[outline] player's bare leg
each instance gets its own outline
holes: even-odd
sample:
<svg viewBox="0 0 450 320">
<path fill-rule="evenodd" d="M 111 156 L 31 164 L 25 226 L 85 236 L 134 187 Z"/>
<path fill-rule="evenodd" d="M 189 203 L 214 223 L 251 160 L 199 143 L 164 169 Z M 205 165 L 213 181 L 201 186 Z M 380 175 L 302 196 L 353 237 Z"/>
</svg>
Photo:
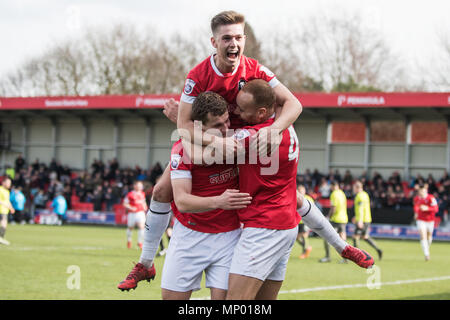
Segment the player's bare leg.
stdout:
<svg viewBox="0 0 450 320">
<path fill-rule="evenodd" d="M 345 230 L 345 229 L 344 227 L 344 231 L 340 232 L 339 235 L 345 242 L 347 240 L 347 236 Z M 346 258 L 344 258 L 339 262 L 342 263 L 346 263 L 348 262 Z"/>
<path fill-rule="evenodd" d="M 300 234 L 300 238 L 302 238 L 303 246 L 303 251 L 299 258 L 301 259 L 305 259 L 308 258 L 312 250 L 312 248 L 309 244 L 309 230 L 308 232 L 304 232 Z"/>
<path fill-rule="evenodd" d="M 358 248 L 359 246 L 360 236 L 355 234 L 353 236 L 353 243 L 354 247 Z"/>
<path fill-rule="evenodd" d="M 127 248 L 130 249 L 131 249 L 132 245 L 132 235 L 133 227 L 127 227 Z"/>
<path fill-rule="evenodd" d="M 6 231 L 8 222 L 8 216 L 4 214 L 0 214 L 0 244 L 8 245 L 11 243 L 4 238 L 5 236 Z"/>
<path fill-rule="evenodd" d="M 170 218 L 170 203 L 173 197 L 170 179 L 170 168 L 167 166 L 164 172 L 154 188 L 150 205 L 150 209 L 147 214 L 143 235 L 143 243 L 141 255 L 139 261 L 125 279 L 118 284 L 118 289 L 125 290 L 135 289 L 139 281 L 145 280 L 149 281 L 155 278 L 156 272 L 153 262 L 162 237 L 168 226 Z"/>
<path fill-rule="evenodd" d="M 372 247 L 377 251 L 379 259 L 380 260 L 382 259 L 382 255 L 383 251 L 379 248 L 374 240 L 368 235 L 366 235 L 365 237 L 364 235 L 364 240 Z"/>
<path fill-rule="evenodd" d="M 143 240 L 144 236 L 145 224 L 144 222 L 139 222 L 138 224 L 137 222 L 138 236 L 138 246 L 142 251 L 143 245 Z"/>
<path fill-rule="evenodd" d="M 191 291 L 183 292 L 174 291 L 162 288 L 162 299 L 165 300 L 189 300 L 192 294 L 192 289 Z M 211 300 L 225 300 L 227 294 L 227 290 L 215 288 L 211 288 L 210 290 L 211 294 Z"/>
<path fill-rule="evenodd" d="M 215 288 L 210 288 L 211 300 L 226 300 L 227 290 Z"/>
<path fill-rule="evenodd" d="M 302 248 L 302 254 L 300 255 L 300 259 L 304 259 L 307 257 L 305 256 L 306 250 L 306 241 L 305 237 L 303 233 L 299 233 L 296 240 L 300 245 Z"/>
<path fill-rule="evenodd" d="M 432 242 L 432 237 L 433 233 L 429 231 L 427 231 L 427 236 L 428 248 L 429 248 L 428 250 L 430 251 L 431 244 Z M 427 261 L 430 260 L 430 253 L 429 253 Z"/>
<path fill-rule="evenodd" d="M 266 280 L 261 287 L 257 294 L 255 299 L 258 300 L 276 300 L 277 298 L 283 282 L 282 281 Z"/>
<path fill-rule="evenodd" d="M 432 242 L 432 240 L 433 232 L 427 231 L 427 238 L 429 246 L 431 246 Z"/>
<path fill-rule="evenodd" d="M 423 254 L 424 252 L 425 259 L 427 262 L 430 258 L 429 246 L 428 237 L 428 233 L 426 229 L 427 228 L 421 228 L 419 229 L 420 235 L 420 243 L 422 248 Z"/>
<path fill-rule="evenodd" d="M 261 288 L 263 284 L 263 281 L 256 278 L 230 273 L 229 278 L 229 285 L 228 292 L 226 298 L 228 300 L 254 300 L 258 292 Z"/>
<path fill-rule="evenodd" d="M 162 288 L 162 299 L 165 300 L 189 300 L 192 294 L 192 290 L 185 292 L 174 291 Z"/>
</svg>

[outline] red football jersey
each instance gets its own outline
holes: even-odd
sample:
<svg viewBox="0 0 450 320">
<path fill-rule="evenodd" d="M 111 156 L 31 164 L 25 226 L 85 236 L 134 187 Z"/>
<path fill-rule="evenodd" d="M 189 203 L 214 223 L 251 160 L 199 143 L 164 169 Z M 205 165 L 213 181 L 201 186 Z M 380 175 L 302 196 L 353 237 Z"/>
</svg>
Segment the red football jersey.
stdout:
<svg viewBox="0 0 450 320">
<path fill-rule="evenodd" d="M 173 145 L 172 149 L 170 165 L 171 175 L 171 179 L 184 178 L 192 179 L 192 195 L 203 197 L 217 196 L 222 194 L 227 189 L 238 189 L 238 171 L 235 165 L 218 164 L 208 165 L 199 165 L 191 164 L 188 156 L 184 155 L 184 151 L 180 140 Z M 236 210 L 227 210 L 219 209 L 198 213 L 181 213 L 177 208 L 174 201 L 172 204 L 172 210 L 177 220 L 185 226 L 193 230 L 206 233 L 216 233 L 232 231 L 240 227 L 238 216 Z"/>
<path fill-rule="evenodd" d="M 144 204 L 146 200 L 145 193 L 142 191 L 138 192 L 134 190 L 131 190 L 126 196 L 125 202 L 126 201 L 132 206 L 136 208 L 135 210 L 128 210 L 133 213 L 137 212 L 144 211 L 146 210 L 144 206 Z"/>
<path fill-rule="evenodd" d="M 229 104 L 230 124 L 232 129 L 243 127 L 245 125 L 239 116 L 232 113 L 236 107 L 236 98 L 239 91 L 243 86 L 247 82 L 254 79 L 262 79 L 268 82 L 272 88 L 279 84 L 279 82 L 273 73 L 263 65 L 259 64 L 257 60 L 242 56 L 238 67 L 231 73 L 222 74 L 215 65 L 213 54 L 195 67 L 188 73 L 183 92 L 181 96 L 181 101 L 192 104 L 195 99 L 201 92 L 212 91 L 221 95 Z"/>
<path fill-rule="evenodd" d="M 435 215 L 438 211 L 439 210 L 437 202 L 433 195 L 429 194 L 428 194 L 426 198 L 423 198 L 419 196 L 415 196 L 413 201 L 414 207 L 414 211 L 418 216 L 417 220 L 428 221 L 434 221 L 435 217 Z M 419 206 L 424 205 L 428 206 L 428 210 L 421 210 Z"/>
<path fill-rule="evenodd" d="M 273 123 L 274 117 L 261 124 L 244 128 L 235 134 L 236 139 L 243 141 L 243 145 L 245 145 L 246 155 L 245 163 L 241 165 L 238 161 L 239 173 L 239 188 L 240 192 L 248 192 L 252 197 L 252 203 L 245 209 L 238 210 L 239 218 L 244 227 L 250 227 L 274 229 L 280 230 L 293 228 L 297 226 L 301 219 L 297 211 L 296 184 L 297 167 L 299 154 L 299 146 L 297 137 L 294 128 L 291 126 L 283 132 L 281 144 L 272 159 L 278 157 L 278 163 L 273 159 L 270 163 L 266 160 L 255 157 L 255 153 L 248 149 L 251 137 L 261 128 L 269 126 Z M 268 170 L 264 173 L 262 170 Z"/>
</svg>

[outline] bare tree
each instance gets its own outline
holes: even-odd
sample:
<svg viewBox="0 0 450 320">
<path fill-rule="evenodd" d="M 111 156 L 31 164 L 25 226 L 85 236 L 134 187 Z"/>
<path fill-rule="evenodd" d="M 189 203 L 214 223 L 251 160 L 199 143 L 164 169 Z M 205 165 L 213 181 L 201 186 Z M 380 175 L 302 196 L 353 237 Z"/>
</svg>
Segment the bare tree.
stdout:
<svg viewBox="0 0 450 320">
<path fill-rule="evenodd" d="M 303 24 L 303 29 L 298 42 L 301 46 L 301 51 L 305 61 L 306 72 L 313 78 L 324 83 L 326 89 L 331 90 L 342 87 L 342 84 L 357 84 L 349 89 L 367 89 L 394 90 L 402 84 L 402 73 L 400 60 L 393 55 L 382 36 L 377 30 L 366 27 L 359 15 L 354 14 L 338 18 L 334 17 L 316 16 L 309 19 Z"/>
<path fill-rule="evenodd" d="M 289 32 L 273 32 L 269 37 L 269 41 L 265 40 L 263 49 L 264 63 L 272 68 L 277 75 L 291 90 L 298 91 L 361 91 L 384 90 L 404 90 L 406 86 L 401 61 L 393 54 L 380 33 L 376 30 L 365 26 L 360 15 L 346 13 L 333 16 L 327 16 L 320 14 L 301 21 L 298 28 L 293 27 Z"/>
<path fill-rule="evenodd" d="M 262 60 L 261 44 L 258 40 L 250 23 L 246 22 L 244 30 L 244 33 L 246 36 L 245 55 L 249 57 L 253 58 L 257 60 Z"/>
<path fill-rule="evenodd" d="M 265 44 L 262 56 L 262 63 L 272 70 L 276 74 L 278 79 L 292 91 L 323 91 L 323 82 L 312 79 L 306 72 L 306 68 L 302 67 L 305 62 L 301 54 L 301 50 L 298 49 L 292 36 L 288 35 L 281 37 L 278 36 L 279 33 L 274 33 L 265 39 Z"/>
<path fill-rule="evenodd" d="M 197 30 L 195 39 L 187 38 L 177 34 L 161 37 L 153 27 L 138 31 L 131 25 L 117 25 L 109 29 L 88 29 L 79 39 L 72 39 L 52 47 L 43 55 L 29 61 L 17 70 L 0 80 L 0 94 L 7 96 L 64 95 L 129 94 L 162 93 L 180 93 L 187 72 L 209 54 L 212 50 L 209 42 L 210 32 L 205 29 Z M 390 50 L 379 32 L 365 26 L 360 16 L 346 14 L 338 17 L 314 16 L 301 22 L 299 29 L 283 33 L 272 30 L 264 36 L 264 43 L 258 40 L 250 24 L 246 24 L 246 55 L 258 59 L 275 73 L 279 79 L 293 91 L 346 91 L 403 90 L 407 89 L 401 62 Z M 441 77 L 448 80 L 447 73 Z M 200 38 L 206 41 L 196 41 Z"/>
<path fill-rule="evenodd" d="M 439 57 L 436 59 L 434 64 L 435 68 L 432 69 L 433 74 L 432 77 L 432 81 L 437 89 L 443 91 L 450 91 L 450 33 L 438 33 L 440 51 L 438 52 Z"/>
<path fill-rule="evenodd" d="M 5 96 L 70 95 L 134 94 L 157 93 L 178 93 L 182 89 L 185 76 L 194 61 L 199 62 L 205 51 L 204 46 L 185 39 L 178 35 L 165 38 L 160 37 L 154 29 L 150 27 L 143 32 L 138 32 L 135 27 L 128 25 L 117 25 L 109 29 L 87 29 L 80 38 L 72 39 L 54 46 L 41 56 L 30 60 L 17 70 L 0 80 L 0 93 Z"/>
</svg>

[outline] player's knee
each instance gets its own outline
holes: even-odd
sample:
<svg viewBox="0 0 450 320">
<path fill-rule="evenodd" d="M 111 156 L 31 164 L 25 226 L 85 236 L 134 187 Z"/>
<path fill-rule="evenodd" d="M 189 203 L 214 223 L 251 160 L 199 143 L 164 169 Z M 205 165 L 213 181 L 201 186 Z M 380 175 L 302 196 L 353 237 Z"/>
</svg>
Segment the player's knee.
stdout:
<svg viewBox="0 0 450 320">
<path fill-rule="evenodd" d="M 226 300 L 254 300 L 256 296 L 256 292 L 245 292 L 243 291 L 237 292 L 233 290 L 232 292 L 228 291 L 228 292 L 226 296 Z"/>
<path fill-rule="evenodd" d="M 163 180 L 160 180 L 154 187 L 152 195 L 152 199 L 159 202 L 167 203 L 172 201 L 173 200 L 172 189 L 170 182 L 170 180 L 168 183 Z"/>
<path fill-rule="evenodd" d="M 172 300 L 171 297 L 170 292 L 166 291 L 168 290 L 162 289 L 161 294 L 162 300 Z"/>
</svg>

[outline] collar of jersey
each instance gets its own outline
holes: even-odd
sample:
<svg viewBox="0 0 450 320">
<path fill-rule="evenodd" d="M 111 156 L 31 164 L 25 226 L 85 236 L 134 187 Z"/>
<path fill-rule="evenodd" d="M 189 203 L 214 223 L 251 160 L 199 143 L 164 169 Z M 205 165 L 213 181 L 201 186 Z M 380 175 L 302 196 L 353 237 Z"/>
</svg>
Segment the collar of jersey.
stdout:
<svg viewBox="0 0 450 320">
<path fill-rule="evenodd" d="M 219 70 L 215 64 L 214 59 L 215 54 L 212 54 L 210 58 L 210 62 L 213 69 L 218 76 L 223 77 L 225 76 L 219 71 Z M 239 67 L 239 64 L 233 71 L 231 74 L 232 75 L 234 75 L 237 71 Z"/>
</svg>

